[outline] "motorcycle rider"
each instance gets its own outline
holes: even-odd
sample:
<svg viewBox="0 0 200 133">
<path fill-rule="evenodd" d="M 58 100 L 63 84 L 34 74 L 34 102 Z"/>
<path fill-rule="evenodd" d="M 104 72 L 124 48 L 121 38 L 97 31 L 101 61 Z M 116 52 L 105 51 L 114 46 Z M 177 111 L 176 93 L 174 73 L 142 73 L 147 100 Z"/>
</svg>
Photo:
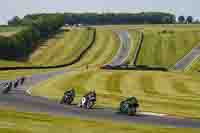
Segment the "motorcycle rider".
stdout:
<svg viewBox="0 0 200 133">
<path fill-rule="evenodd" d="M 5 94 L 6 94 L 10 91 L 11 91 L 13 85 L 12 82 L 10 82 L 5 85 L 7 85 L 5 89 L 4 89 L 2 93 Z"/>
<path fill-rule="evenodd" d="M 91 91 L 85 95 L 83 96 L 80 106 L 81 107 L 87 106 L 87 103 L 90 101 L 94 102 L 92 103 L 96 102 L 96 93 L 94 89 L 93 91 Z M 93 106 L 92 104 L 91 108 Z"/>
<path fill-rule="evenodd" d="M 72 89 L 68 90 L 65 92 L 63 97 L 60 102 L 61 104 L 65 103 L 66 104 L 71 104 L 71 102 L 73 102 L 75 95 L 75 91 L 72 87 Z"/>
<path fill-rule="evenodd" d="M 21 76 L 20 83 L 22 85 L 23 85 L 26 79 L 27 78 L 23 76 L 22 78 Z"/>
<path fill-rule="evenodd" d="M 64 94 L 66 96 L 75 97 L 75 91 L 72 87 L 71 89 L 66 91 Z"/>
</svg>

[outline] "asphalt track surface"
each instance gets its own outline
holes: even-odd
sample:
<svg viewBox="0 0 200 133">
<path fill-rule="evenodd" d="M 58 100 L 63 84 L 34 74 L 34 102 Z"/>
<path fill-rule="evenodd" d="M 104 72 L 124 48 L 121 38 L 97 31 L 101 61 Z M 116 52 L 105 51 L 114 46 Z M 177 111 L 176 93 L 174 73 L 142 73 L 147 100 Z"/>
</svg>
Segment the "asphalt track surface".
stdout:
<svg viewBox="0 0 200 133">
<path fill-rule="evenodd" d="M 126 31 L 116 31 L 116 32 L 118 35 L 120 39 L 121 43 L 120 49 L 119 50 L 117 54 L 109 65 L 112 66 L 118 66 L 123 65 L 124 62 L 127 57 L 128 57 L 130 48 L 130 42 L 129 33 Z"/>
<path fill-rule="evenodd" d="M 175 70 L 181 71 L 182 70 L 183 70 L 190 65 L 193 61 L 199 57 L 200 57 L 200 43 L 198 46 L 192 49 L 190 53 L 189 53 L 185 56 L 179 61 L 177 62 L 175 66 Z"/>
<path fill-rule="evenodd" d="M 124 122 L 137 123 L 146 124 L 157 125 L 173 127 L 182 128 L 200 128 L 200 121 L 195 120 L 178 118 L 167 116 L 160 116 L 146 115 L 138 113 L 138 115 L 136 116 L 128 116 L 120 114 L 115 109 L 103 108 L 95 108 L 91 110 L 87 110 L 81 109 L 76 105 L 69 106 L 67 105 L 60 105 L 58 101 L 51 101 L 45 98 L 27 96 L 22 93 L 12 93 L 14 94 L 0 95 L 0 107 L 11 107 L 16 109 L 17 111 L 22 112 L 46 113 L 50 115 L 56 116 L 73 117 L 79 117 L 83 119 L 100 120 L 110 120 Z"/>
<path fill-rule="evenodd" d="M 31 96 L 27 94 L 27 91 L 31 85 L 34 85 L 40 82 L 48 79 L 57 75 L 63 74 L 69 71 L 71 71 L 66 69 L 61 71 L 53 72 L 46 74 L 38 74 L 34 75 L 26 80 L 24 85 L 23 86 L 19 86 L 15 89 L 11 90 L 9 94 L 0 94 L 0 104 L 0 108 L 8 107 L 13 108 L 20 112 L 46 113 L 52 115 L 57 116 L 72 117 L 70 116 L 76 117 L 80 117 L 81 119 L 102 120 L 110 120 L 122 122 L 137 123 L 145 124 L 158 125 L 173 127 L 182 128 L 200 128 L 200 122 L 199 120 L 195 120 L 183 118 L 179 118 L 165 115 L 160 116 L 158 115 L 152 115 L 150 114 L 148 115 L 144 113 L 138 113 L 137 116 L 128 116 L 117 113 L 117 109 L 107 108 L 95 108 L 91 110 L 85 110 L 80 108 L 76 105 L 69 106 L 67 105 L 60 105 L 58 101 L 49 100 L 49 99 L 41 97 L 37 97 Z M 0 85 L 5 82 L 8 82 L 6 81 L 0 81 Z M 2 89 L 0 89 L 0 93 L 1 93 Z M 121 62 L 121 58 L 119 61 Z"/>
</svg>

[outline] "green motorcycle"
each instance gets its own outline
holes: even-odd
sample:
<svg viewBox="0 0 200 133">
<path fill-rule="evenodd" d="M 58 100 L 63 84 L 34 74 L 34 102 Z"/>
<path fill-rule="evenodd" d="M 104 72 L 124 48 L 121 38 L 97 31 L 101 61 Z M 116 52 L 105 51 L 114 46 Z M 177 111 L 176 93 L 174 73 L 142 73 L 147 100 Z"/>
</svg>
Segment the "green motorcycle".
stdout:
<svg viewBox="0 0 200 133">
<path fill-rule="evenodd" d="M 120 103 L 120 109 L 119 109 L 121 113 L 126 114 L 130 116 L 136 115 L 137 109 L 139 106 L 138 101 L 135 97 L 131 97 L 129 98 L 128 98 Z"/>
</svg>

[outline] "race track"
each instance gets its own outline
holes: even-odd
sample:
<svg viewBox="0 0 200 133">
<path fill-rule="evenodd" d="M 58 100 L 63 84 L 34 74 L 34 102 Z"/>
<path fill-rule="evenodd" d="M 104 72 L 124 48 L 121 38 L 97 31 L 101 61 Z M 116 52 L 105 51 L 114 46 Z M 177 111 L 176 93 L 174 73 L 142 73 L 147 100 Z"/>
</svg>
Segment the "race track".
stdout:
<svg viewBox="0 0 200 133">
<path fill-rule="evenodd" d="M 182 70 L 183 70 L 188 66 L 196 59 L 199 57 L 200 57 L 200 44 L 198 44 L 197 47 L 193 48 L 190 52 L 191 53 L 189 53 L 185 56 L 179 61 L 175 64 L 175 70 L 181 71 Z"/>
<path fill-rule="evenodd" d="M 184 119 L 166 116 L 162 116 L 146 115 L 138 113 L 138 115 L 136 116 L 129 116 L 123 115 L 118 113 L 117 110 L 106 108 L 96 108 L 92 110 L 87 110 L 81 109 L 75 105 L 70 106 L 64 105 L 60 105 L 58 101 L 51 101 L 45 98 L 27 96 L 22 93 L 14 93 L 16 94 L 0 95 L 0 107 L 11 107 L 16 109 L 17 111 L 22 112 L 26 112 L 47 113 L 56 116 L 72 116 L 79 117 L 83 119 L 100 120 L 110 120 L 124 122 L 136 123 L 147 124 L 159 125 L 166 126 L 182 128 L 200 128 L 200 121 L 188 119 Z"/>
<path fill-rule="evenodd" d="M 60 105 L 58 101 L 54 101 L 41 97 L 34 97 L 27 94 L 27 90 L 29 90 L 31 85 L 34 85 L 42 81 L 44 81 L 48 79 L 57 75 L 63 74 L 71 70 L 67 69 L 61 71 L 53 72 L 46 74 L 37 74 L 25 80 L 29 83 L 26 83 L 22 86 L 20 86 L 14 90 L 10 91 L 10 94 L 1 94 L 2 89 L 0 89 L 0 108 L 8 107 L 15 108 L 17 111 L 22 112 L 49 113 L 47 114 L 58 116 L 65 116 L 63 117 L 72 116 L 81 117 L 82 119 L 109 120 L 124 122 L 137 123 L 147 124 L 160 125 L 181 128 L 200 128 L 200 121 L 196 120 L 188 119 L 184 118 L 180 118 L 164 115 L 160 115 L 142 113 L 139 112 L 137 116 L 128 116 L 117 113 L 117 109 L 105 108 L 96 108 L 91 110 L 87 110 L 81 109 L 75 105 L 70 106 L 64 105 Z M 119 35 L 120 33 L 123 37 L 121 39 L 122 43 L 124 44 L 121 49 L 119 53 L 116 57 L 113 61 L 112 65 L 120 65 L 124 60 L 127 56 L 128 52 L 126 51 L 129 49 L 128 36 L 127 32 L 120 32 Z M 3 82 L 8 82 L 6 81 L 0 81 L 0 85 Z M 118 59 L 117 56 L 119 57 Z"/>
<path fill-rule="evenodd" d="M 119 50 L 118 52 L 112 61 L 109 65 L 112 66 L 118 66 L 123 65 L 124 62 L 127 57 L 128 57 L 130 48 L 130 44 L 129 33 L 126 31 L 116 31 L 116 32 L 118 35 L 120 39 L 121 43 L 120 45 L 121 45 Z"/>
</svg>

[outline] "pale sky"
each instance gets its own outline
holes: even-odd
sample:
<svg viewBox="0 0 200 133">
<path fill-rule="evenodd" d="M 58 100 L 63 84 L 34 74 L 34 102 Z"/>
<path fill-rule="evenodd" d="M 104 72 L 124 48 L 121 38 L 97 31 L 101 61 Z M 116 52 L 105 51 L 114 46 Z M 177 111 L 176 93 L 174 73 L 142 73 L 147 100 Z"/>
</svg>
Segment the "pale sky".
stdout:
<svg viewBox="0 0 200 133">
<path fill-rule="evenodd" d="M 177 15 L 192 15 L 192 16 L 200 18 L 200 0 L 0 0 L 0 24 L 7 22 L 7 20 L 13 17 L 14 16 L 18 16 L 22 17 L 27 14 L 34 13 L 60 12 L 126 12 L 133 13 L 145 11 L 161 11 L 173 13 Z"/>
</svg>

